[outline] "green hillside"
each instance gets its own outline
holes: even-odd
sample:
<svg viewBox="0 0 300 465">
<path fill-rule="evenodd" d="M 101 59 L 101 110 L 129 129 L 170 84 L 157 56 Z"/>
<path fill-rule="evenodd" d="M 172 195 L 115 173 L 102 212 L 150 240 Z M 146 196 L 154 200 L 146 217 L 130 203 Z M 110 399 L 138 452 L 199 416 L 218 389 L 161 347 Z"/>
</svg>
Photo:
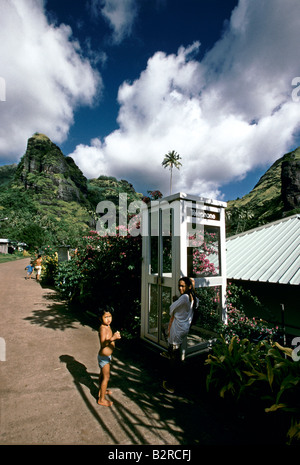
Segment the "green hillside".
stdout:
<svg viewBox="0 0 300 465">
<path fill-rule="evenodd" d="M 300 205 L 294 205 L 294 208 L 287 208 L 285 204 L 285 193 L 282 188 L 282 165 L 290 165 L 295 178 L 299 177 L 300 147 L 294 151 L 286 154 L 275 162 L 260 179 L 256 186 L 247 194 L 244 197 L 228 202 L 227 215 L 227 235 L 236 234 L 281 218 L 300 212 Z M 299 195 L 299 187 L 295 186 L 295 195 Z M 292 185 L 292 178 L 288 184 Z"/>
<path fill-rule="evenodd" d="M 17 168 L 17 164 L 10 164 L 12 165 L 8 165 L 0 166 L 0 188 L 9 186 L 13 180 L 15 176 L 15 173 Z"/>
<path fill-rule="evenodd" d="M 32 247 L 39 247 L 44 244 L 57 245 L 67 244 L 75 247 L 77 239 L 91 229 L 95 229 L 96 221 L 96 205 L 104 200 L 113 202 L 118 207 L 120 193 L 127 193 L 128 204 L 135 200 L 141 200 L 144 196 L 136 192 L 133 186 L 125 180 L 120 180 L 103 174 L 96 179 L 87 179 L 71 158 L 64 156 L 60 149 L 46 135 L 35 133 L 28 141 L 27 148 L 18 165 L 8 165 L 0 167 L 0 218 L 9 218 L 0 222 L 0 237 L 28 243 Z M 268 169 L 251 192 L 240 199 L 229 201 L 226 213 L 226 223 L 227 235 L 232 235 L 295 213 L 300 211 L 300 147 L 279 159 Z"/>
<path fill-rule="evenodd" d="M 112 200 L 117 206 L 119 199 L 119 192 L 127 192 L 129 201 L 141 199 L 141 194 L 137 194 L 134 189 L 127 181 L 105 176 L 101 176 L 97 179 L 87 180 L 71 157 L 65 157 L 59 148 L 45 135 L 36 133 L 28 141 L 27 149 L 18 165 L 9 165 L 0 169 L 0 218 L 8 217 L 8 220 L 0 223 L 0 236 L 27 243 L 32 247 L 39 247 L 45 244 L 60 245 L 65 244 L 76 246 L 76 239 L 95 227 L 95 207 L 101 200 Z"/>
</svg>

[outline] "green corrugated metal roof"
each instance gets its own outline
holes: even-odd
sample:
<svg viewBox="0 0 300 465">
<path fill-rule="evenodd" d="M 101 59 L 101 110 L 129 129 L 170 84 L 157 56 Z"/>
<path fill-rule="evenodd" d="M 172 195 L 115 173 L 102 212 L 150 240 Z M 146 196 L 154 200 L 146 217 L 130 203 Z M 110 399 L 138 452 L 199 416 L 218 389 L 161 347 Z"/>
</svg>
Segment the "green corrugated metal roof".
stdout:
<svg viewBox="0 0 300 465">
<path fill-rule="evenodd" d="M 296 285 L 300 283 L 300 215 L 295 215 L 228 238 L 226 244 L 227 278 L 232 279 L 255 281 Z"/>
</svg>

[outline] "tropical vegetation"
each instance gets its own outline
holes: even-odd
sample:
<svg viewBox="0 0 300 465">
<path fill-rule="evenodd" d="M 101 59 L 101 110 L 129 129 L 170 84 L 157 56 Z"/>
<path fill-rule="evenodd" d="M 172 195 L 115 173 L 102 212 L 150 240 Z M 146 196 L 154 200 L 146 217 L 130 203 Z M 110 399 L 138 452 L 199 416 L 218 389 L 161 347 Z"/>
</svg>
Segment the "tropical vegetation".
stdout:
<svg viewBox="0 0 300 465">
<path fill-rule="evenodd" d="M 164 161 L 163 159 L 162 166 L 165 168 L 169 168 L 170 170 L 170 194 L 172 194 L 172 180 L 173 168 L 181 169 L 180 168 L 182 165 L 180 161 L 181 157 L 175 150 L 171 150 L 173 151 L 169 151 L 164 157 Z"/>
<path fill-rule="evenodd" d="M 97 316 L 100 309 L 108 306 L 114 310 L 114 323 L 129 337 L 135 337 L 138 333 L 138 327 L 140 319 L 141 242 L 140 236 L 133 237 L 129 232 L 125 236 L 123 230 L 121 235 L 117 227 L 117 234 L 113 236 L 101 236 L 95 231 L 91 231 L 79 241 L 76 248 L 71 251 L 71 259 L 67 261 L 57 262 L 57 254 L 52 247 L 45 247 L 43 257 L 43 279 L 45 283 L 54 285 L 63 299 L 67 301 L 70 305 L 83 312 L 89 312 Z"/>
<path fill-rule="evenodd" d="M 247 338 L 240 340 L 236 335 L 229 341 L 222 337 L 206 360 L 209 370 L 206 380 L 207 389 L 215 393 L 225 400 L 229 401 L 233 408 L 238 408 L 247 415 L 257 415 L 257 421 L 262 421 L 263 415 L 272 415 L 274 427 L 282 431 L 281 441 L 289 444 L 300 443 L 300 401 L 299 397 L 300 381 L 300 361 L 294 361 L 292 357 L 292 349 L 281 346 L 278 342 L 273 342 L 271 339 L 252 344 Z"/>
<path fill-rule="evenodd" d="M 234 200 L 229 200 L 226 212 L 226 233 L 228 237 L 245 231 L 294 214 L 300 213 L 300 209 L 299 205 L 289 209 L 285 206 L 282 177 L 282 170 L 283 166 L 290 163 L 295 176 L 299 180 L 299 173 L 300 151 L 300 147 L 295 150 L 286 154 L 274 162 L 270 167 L 263 175 L 251 191 L 242 197 Z M 289 179 L 289 186 L 294 189 L 293 197 L 296 199 L 299 194 L 299 181 L 297 186 L 293 184 L 297 182 Z"/>
</svg>

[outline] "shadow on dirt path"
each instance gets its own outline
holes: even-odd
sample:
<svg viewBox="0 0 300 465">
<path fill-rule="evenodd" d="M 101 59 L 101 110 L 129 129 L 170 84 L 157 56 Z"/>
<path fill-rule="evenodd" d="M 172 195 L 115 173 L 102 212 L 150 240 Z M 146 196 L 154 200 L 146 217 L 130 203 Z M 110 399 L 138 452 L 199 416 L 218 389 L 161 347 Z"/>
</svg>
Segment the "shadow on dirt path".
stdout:
<svg viewBox="0 0 300 465">
<path fill-rule="evenodd" d="M 151 350 L 140 340 L 132 341 L 121 340 L 117 345 L 112 362 L 109 386 L 112 391 L 113 406 L 108 408 L 97 405 L 99 369 L 97 361 L 97 353 L 99 348 L 98 331 L 98 322 L 81 311 L 71 310 L 53 289 L 43 287 L 37 282 L 24 280 L 26 260 L 0 265 L 1 317 L 1 336 L 6 342 L 7 359 L 0 363 L 1 385 L 1 427 L 0 444 L 25 444 L 118 445 L 196 445 L 201 446 L 224 445 L 265 444 L 265 440 L 256 424 L 252 424 L 223 407 L 220 402 L 207 395 L 203 359 L 199 358 L 187 361 L 178 375 L 181 381 L 175 396 L 164 392 L 162 388 L 162 381 L 166 367 L 165 362 L 158 353 Z M 276 438 L 272 441 L 269 434 L 268 443 L 275 444 Z"/>
</svg>

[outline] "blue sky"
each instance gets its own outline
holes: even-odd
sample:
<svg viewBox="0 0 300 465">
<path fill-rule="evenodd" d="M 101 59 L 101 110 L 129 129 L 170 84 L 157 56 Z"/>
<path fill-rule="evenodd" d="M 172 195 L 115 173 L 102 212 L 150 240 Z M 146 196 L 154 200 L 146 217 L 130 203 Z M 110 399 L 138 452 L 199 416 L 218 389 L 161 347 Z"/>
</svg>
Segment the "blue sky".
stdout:
<svg viewBox="0 0 300 465">
<path fill-rule="evenodd" d="M 269 166 L 277 159 L 300 145 L 300 106 L 297 90 L 300 67 L 299 35 L 300 27 L 300 4 L 298 0 L 150 0 L 0 0 L 0 76 L 5 83 L 5 99 L 0 91 L 0 164 L 17 163 L 26 150 L 27 139 L 36 131 L 44 133 L 61 148 L 65 155 L 70 155 L 88 178 L 109 175 L 130 181 L 138 192 L 158 189 L 165 195 L 169 195 L 169 172 L 161 167 L 164 154 L 173 149 L 182 156 L 182 169 L 174 171 L 173 190 L 228 200 L 240 197 L 249 192 Z"/>
</svg>

